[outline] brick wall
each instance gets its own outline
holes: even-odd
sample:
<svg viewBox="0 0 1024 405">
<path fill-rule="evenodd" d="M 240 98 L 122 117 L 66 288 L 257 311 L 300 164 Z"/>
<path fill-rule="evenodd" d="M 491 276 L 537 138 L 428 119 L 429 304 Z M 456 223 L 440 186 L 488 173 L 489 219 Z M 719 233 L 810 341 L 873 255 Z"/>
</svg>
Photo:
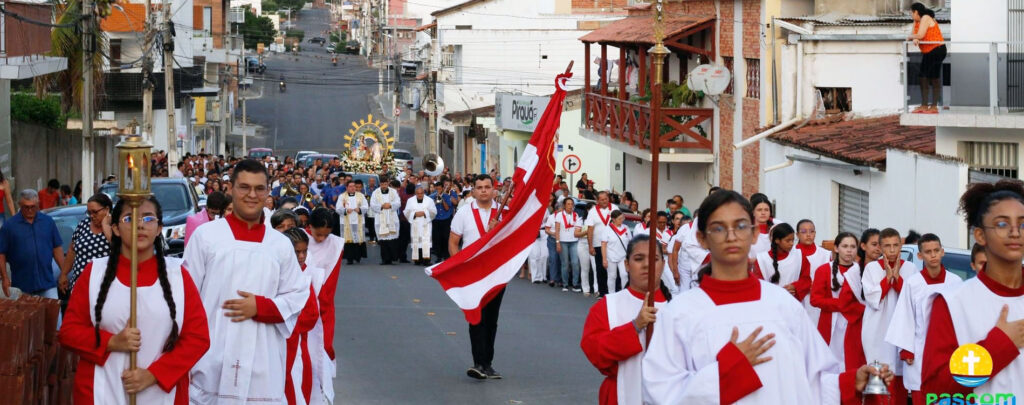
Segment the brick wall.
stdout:
<svg viewBox="0 0 1024 405">
<path fill-rule="evenodd" d="M 720 42 L 720 55 L 725 56 L 735 56 L 734 49 L 734 22 L 735 18 L 734 7 L 731 1 L 722 1 L 720 11 L 721 16 L 719 21 L 720 31 L 716 37 Z"/>
<path fill-rule="evenodd" d="M 193 0 L 194 8 L 194 13 L 193 18 L 196 30 L 205 29 L 210 29 L 213 36 L 214 48 L 224 48 L 225 20 L 224 8 L 222 0 Z M 202 27 L 203 15 L 203 9 L 207 7 L 211 7 L 212 21 L 212 27 Z"/>
<path fill-rule="evenodd" d="M 22 56 L 43 54 L 49 52 L 51 47 L 50 38 L 50 28 L 16 20 L 8 17 L 5 21 L 6 27 L 6 50 L 9 56 Z M 10 3 L 5 4 L 7 10 L 33 20 L 40 21 L 51 21 L 53 10 L 52 6 L 44 4 L 38 4 Z"/>
<path fill-rule="evenodd" d="M 759 184 L 759 172 L 760 168 L 759 153 L 759 142 L 742 148 L 742 194 L 749 197 L 753 193 L 760 191 Z M 743 126 L 742 137 L 745 139 L 755 135 L 759 124 L 759 100 L 755 99 L 745 98 L 743 102 Z"/>
<path fill-rule="evenodd" d="M 760 31 L 761 13 L 761 7 L 760 0 L 742 0 L 743 22 L 743 56 L 747 58 L 760 58 L 760 47 L 761 35 Z"/>
<path fill-rule="evenodd" d="M 728 189 L 733 189 L 733 157 L 732 148 L 734 127 L 733 122 L 734 105 L 733 96 L 727 95 L 722 95 L 719 104 L 719 134 L 718 138 L 719 146 L 719 158 L 718 162 L 719 172 L 719 186 Z"/>
</svg>

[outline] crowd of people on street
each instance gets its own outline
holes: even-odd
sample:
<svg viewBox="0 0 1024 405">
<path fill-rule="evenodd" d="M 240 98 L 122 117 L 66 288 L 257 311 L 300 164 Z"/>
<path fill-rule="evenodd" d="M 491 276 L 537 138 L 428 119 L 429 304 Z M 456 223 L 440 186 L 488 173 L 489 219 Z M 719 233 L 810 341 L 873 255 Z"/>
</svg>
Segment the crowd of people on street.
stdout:
<svg viewBox="0 0 1024 405">
<path fill-rule="evenodd" d="M 775 208 L 765 194 L 744 195 L 714 186 L 693 212 L 678 194 L 664 202 L 665 209 L 641 211 L 631 193 L 602 190 L 583 175 L 572 192 L 564 178 L 554 178 L 551 202 L 519 277 L 537 284 L 598 299 L 588 313 L 580 345 L 584 354 L 605 377 L 598 400 L 604 404 L 716 402 L 727 403 L 882 403 L 880 397 L 861 395 L 871 378 L 883 380 L 894 403 L 928 404 L 935 393 L 971 394 L 950 369 L 950 360 L 963 344 L 977 344 L 992 357 L 989 384 L 973 390 L 977 393 L 1020 393 L 1024 339 L 1021 260 L 1024 255 L 1024 185 L 1017 181 L 971 184 L 960 205 L 976 241 L 970 263 L 977 276 L 966 280 L 942 267 L 943 243 L 936 234 L 903 235 L 891 228 L 840 233 L 825 244 L 810 220 L 787 222 L 774 217 Z M 166 257 L 161 205 L 155 197 L 145 200 L 136 219 L 124 204 L 98 192 L 86 202 L 87 217 L 78 224 L 66 255 L 52 219 L 40 212 L 44 193 L 26 189 L 12 198 L 4 181 L 0 186 L 5 198 L 17 199 L 18 212 L 0 227 L 0 266 L 11 264 L 11 277 L 0 271 L 5 296 L 12 285 L 24 293 L 62 299 L 64 313 L 59 340 L 81 356 L 74 394 L 77 403 L 124 403 L 126 394 L 135 393 L 147 403 L 215 403 L 226 398 L 270 399 L 289 403 L 327 403 L 335 398 L 334 297 L 341 267 L 370 261 L 368 245 L 378 246 L 380 265 L 410 262 L 425 266 L 445 261 L 494 226 L 508 180 L 497 175 L 427 174 L 406 169 L 395 174 L 345 173 L 337 160 L 314 162 L 310 167 L 284 159 L 227 159 L 203 154 L 185 156 L 175 171 L 206 196 L 206 207 L 187 220 L 183 258 Z M 469 326 L 474 363 L 466 374 L 477 379 L 502 379 L 492 364 L 502 290 L 482 310 L 481 323 Z M 139 325 L 128 327 L 129 238 L 132 227 L 138 228 Z M 904 244 L 917 244 L 922 269 L 900 255 Z M 138 354 L 139 369 L 125 372 L 129 352 Z M 646 284 L 650 272 L 659 281 L 654 291 Z M 657 254 L 651 269 L 648 254 L 652 243 Z M 51 260 L 61 264 L 57 277 L 50 270 Z"/>
</svg>

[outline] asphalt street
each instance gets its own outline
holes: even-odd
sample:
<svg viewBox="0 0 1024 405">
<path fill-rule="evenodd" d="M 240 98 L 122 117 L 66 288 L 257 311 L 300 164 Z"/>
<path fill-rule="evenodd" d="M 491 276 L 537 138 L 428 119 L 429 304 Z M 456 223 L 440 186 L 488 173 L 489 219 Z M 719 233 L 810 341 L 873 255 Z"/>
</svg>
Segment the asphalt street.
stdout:
<svg viewBox="0 0 1024 405">
<path fill-rule="evenodd" d="M 307 41 L 317 35 L 328 39 L 329 15 L 326 10 L 313 9 L 299 11 L 296 28 L 305 31 L 305 38 L 298 56 L 291 53 L 276 54 L 268 52 L 264 59 L 267 70 L 263 75 L 253 74 L 254 86 L 262 86 L 262 97 L 247 101 L 247 120 L 264 128 L 262 135 L 248 140 L 248 147 L 270 147 L 279 155 L 291 155 L 300 150 L 312 150 L 324 153 L 340 153 L 352 122 L 367 118 L 371 111 L 367 96 L 378 91 L 378 69 L 368 67 L 362 56 L 338 54 L 338 65 L 333 67 L 328 49 Z M 411 142 L 413 135 L 412 127 L 402 130 L 402 141 Z M 283 75 L 287 84 L 284 93 L 278 90 L 279 78 Z"/>
<path fill-rule="evenodd" d="M 377 248 L 371 246 L 364 264 L 342 266 L 336 300 L 336 332 L 335 345 L 338 355 L 338 370 L 334 385 L 338 404 L 575 404 L 596 403 L 602 376 L 585 358 L 579 345 L 584 320 L 595 299 L 515 278 L 509 285 L 503 299 L 495 348 L 494 368 L 505 376 L 500 380 L 475 380 L 466 376 L 465 371 L 472 363 L 467 324 L 462 313 L 446 295 L 438 283 L 424 274 L 423 267 L 411 265 L 380 266 Z"/>
</svg>

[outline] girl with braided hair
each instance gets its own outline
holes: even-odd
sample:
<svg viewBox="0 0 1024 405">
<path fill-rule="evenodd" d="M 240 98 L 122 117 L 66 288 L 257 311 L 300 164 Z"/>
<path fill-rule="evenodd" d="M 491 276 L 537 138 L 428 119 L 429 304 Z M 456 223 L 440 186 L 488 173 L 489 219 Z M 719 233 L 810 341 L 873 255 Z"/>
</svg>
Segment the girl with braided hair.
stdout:
<svg viewBox="0 0 1024 405">
<path fill-rule="evenodd" d="M 127 404 L 129 393 L 135 393 L 139 404 L 185 404 L 189 402 L 188 373 L 210 346 L 207 319 L 197 288 L 179 259 L 164 257 L 162 234 L 162 213 L 158 201 L 152 197 L 143 202 L 139 209 L 139 218 L 133 218 L 124 200 L 118 201 L 111 213 L 113 224 L 110 257 L 95 259 L 86 266 L 79 278 L 79 287 L 73 290 L 59 336 L 60 342 L 80 356 L 75 381 L 73 397 L 75 404 Z M 130 300 L 130 234 L 133 225 L 138 231 L 137 328 L 128 327 Z M 137 369 L 128 371 L 129 355 L 132 351 L 137 354 Z"/>
<path fill-rule="evenodd" d="M 835 251 L 831 262 L 823 264 L 816 269 L 812 284 L 810 299 L 811 304 L 821 310 L 817 323 L 817 329 L 841 364 L 845 362 L 844 346 L 847 329 L 847 320 L 842 315 L 839 297 L 847 272 L 852 269 L 856 270 L 858 266 L 855 260 L 856 256 L 858 239 L 855 235 L 849 232 L 840 232 L 833 241 Z"/>
<path fill-rule="evenodd" d="M 810 274 L 811 270 L 809 262 L 799 249 L 794 249 L 795 240 L 793 227 L 786 223 L 779 223 L 772 227 L 769 250 L 758 254 L 754 263 L 753 276 L 783 287 L 788 292 L 799 301 L 803 300 L 810 291 L 811 283 Z"/>
</svg>

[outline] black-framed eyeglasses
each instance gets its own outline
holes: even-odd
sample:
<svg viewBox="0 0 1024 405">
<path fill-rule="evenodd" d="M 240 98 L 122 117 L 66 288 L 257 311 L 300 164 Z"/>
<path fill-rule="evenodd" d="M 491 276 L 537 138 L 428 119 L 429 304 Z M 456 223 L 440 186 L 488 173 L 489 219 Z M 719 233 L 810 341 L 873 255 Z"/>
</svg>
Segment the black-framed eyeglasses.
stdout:
<svg viewBox="0 0 1024 405">
<path fill-rule="evenodd" d="M 87 210 L 87 215 L 90 216 L 94 216 L 108 209 L 105 207 L 104 207 L 97 210 Z"/>
</svg>

